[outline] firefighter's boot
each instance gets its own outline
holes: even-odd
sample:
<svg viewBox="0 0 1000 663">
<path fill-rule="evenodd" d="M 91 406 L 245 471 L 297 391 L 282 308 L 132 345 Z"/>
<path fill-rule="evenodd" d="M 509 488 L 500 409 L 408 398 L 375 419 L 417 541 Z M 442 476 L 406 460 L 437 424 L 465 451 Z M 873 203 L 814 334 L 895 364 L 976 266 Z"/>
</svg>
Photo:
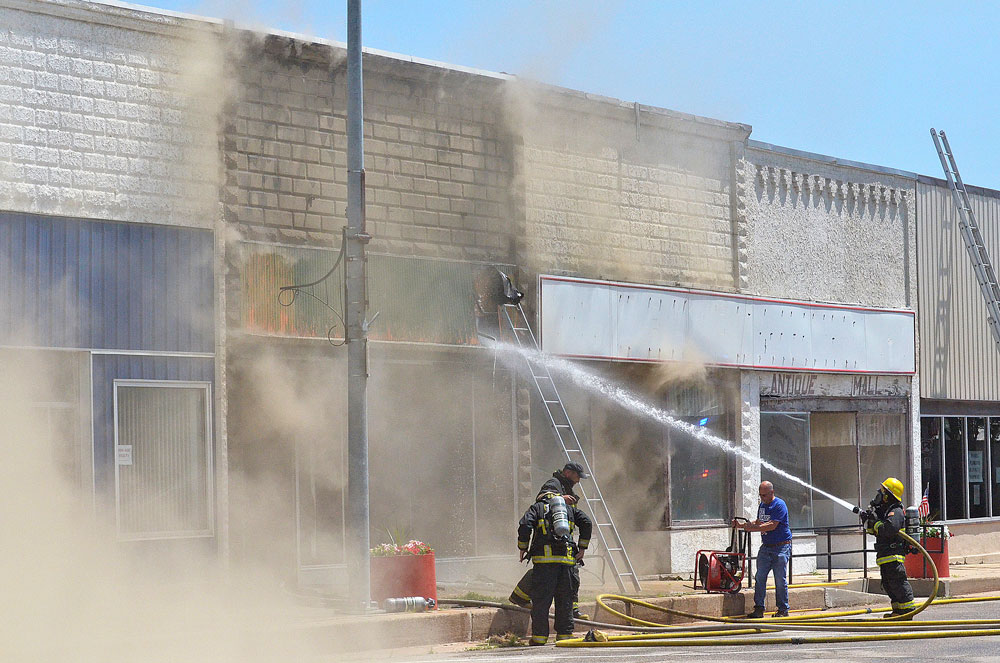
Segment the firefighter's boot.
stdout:
<svg viewBox="0 0 1000 663">
<path fill-rule="evenodd" d="M 890 613 L 884 614 L 882 618 L 888 618 L 897 617 L 908 614 L 910 611 L 905 610 L 901 611 L 894 610 Z M 912 621 L 912 616 L 905 618 L 897 621 Z"/>
</svg>

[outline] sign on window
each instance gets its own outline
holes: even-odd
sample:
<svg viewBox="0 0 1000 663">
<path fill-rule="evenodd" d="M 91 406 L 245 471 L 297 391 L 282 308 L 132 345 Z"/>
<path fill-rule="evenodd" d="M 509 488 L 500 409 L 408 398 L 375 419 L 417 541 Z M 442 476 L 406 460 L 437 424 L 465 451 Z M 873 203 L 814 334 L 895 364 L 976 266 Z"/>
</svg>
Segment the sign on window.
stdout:
<svg viewBox="0 0 1000 663">
<path fill-rule="evenodd" d="M 968 453 L 968 482 L 971 484 L 977 484 L 983 482 L 983 452 L 970 450 Z"/>
<path fill-rule="evenodd" d="M 132 465 L 132 445 L 118 445 L 116 448 L 116 463 L 119 465 Z"/>
</svg>

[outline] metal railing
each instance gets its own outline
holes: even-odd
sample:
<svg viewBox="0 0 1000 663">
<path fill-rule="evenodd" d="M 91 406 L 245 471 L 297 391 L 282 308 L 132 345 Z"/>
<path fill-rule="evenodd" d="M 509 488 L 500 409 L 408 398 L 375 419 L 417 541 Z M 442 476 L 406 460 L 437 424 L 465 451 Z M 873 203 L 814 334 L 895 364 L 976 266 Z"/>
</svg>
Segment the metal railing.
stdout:
<svg viewBox="0 0 1000 663">
<path fill-rule="evenodd" d="M 832 559 L 834 555 L 857 554 L 863 554 L 862 572 L 865 579 L 869 578 L 867 559 L 868 553 L 875 553 L 874 548 L 868 548 L 868 534 L 857 525 L 844 525 L 840 526 L 792 528 L 793 536 L 795 532 L 817 534 L 817 540 L 824 531 L 827 546 L 826 552 L 802 553 L 798 557 L 826 557 L 827 563 L 827 582 L 833 582 L 832 573 Z M 832 538 L 833 534 L 836 530 L 849 532 L 854 531 L 862 537 L 861 549 L 844 550 L 832 551 Z M 753 587 L 754 579 L 754 562 L 757 558 L 748 551 L 748 573 L 747 584 L 748 588 Z M 793 584 L 794 541 L 793 537 L 788 565 L 787 584 Z M 941 527 L 937 525 L 921 525 L 921 546 L 926 541 L 934 539 L 927 537 L 927 529 Z M 944 538 L 939 538 L 939 549 L 926 548 L 929 553 L 944 553 Z M 926 558 L 922 558 L 923 566 L 923 575 L 926 576 L 927 568 Z"/>
</svg>

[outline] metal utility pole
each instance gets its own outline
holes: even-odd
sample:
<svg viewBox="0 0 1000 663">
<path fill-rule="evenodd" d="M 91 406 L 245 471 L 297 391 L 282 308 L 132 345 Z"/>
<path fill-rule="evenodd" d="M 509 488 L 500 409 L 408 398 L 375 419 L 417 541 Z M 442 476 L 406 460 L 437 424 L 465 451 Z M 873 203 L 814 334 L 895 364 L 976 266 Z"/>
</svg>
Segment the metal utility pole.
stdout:
<svg viewBox="0 0 1000 663">
<path fill-rule="evenodd" d="M 348 518 L 347 563 L 350 605 L 361 612 L 367 610 L 370 604 L 370 549 L 367 405 L 367 308 L 365 247 L 371 238 L 365 227 L 365 180 L 363 150 L 363 88 L 361 34 L 361 0 L 348 0 L 347 131 L 348 200 L 345 251 L 346 265 L 345 270 L 346 310 L 345 331 L 348 349 Z"/>
</svg>

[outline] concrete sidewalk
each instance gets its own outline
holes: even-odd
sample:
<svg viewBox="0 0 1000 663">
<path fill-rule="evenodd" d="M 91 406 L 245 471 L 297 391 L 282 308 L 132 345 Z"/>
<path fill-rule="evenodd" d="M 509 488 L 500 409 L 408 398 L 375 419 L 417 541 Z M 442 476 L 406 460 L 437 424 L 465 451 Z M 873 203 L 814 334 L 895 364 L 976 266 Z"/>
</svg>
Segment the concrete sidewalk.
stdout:
<svg viewBox="0 0 1000 663">
<path fill-rule="evenodd" d="M 440 610 L 417 614 L 375 614 L 364 616 L 338 615 L 327 609 L 309 609 L 299 628 L 299 635 L 315 647 L 332 651 L 354 651 L 440 645 L 446 643 L 482 641 L 490 635 L 510 632 L 521 635 L 527 634 L 528 618 L 527 614 L 492 608 L 458 608 L 443 606 Z M 643 592 L 632 594 L 660 606 L 708 616 L 736 616 L 745 614 L 753 608 L 752 590 L 736 594 L 710 594 L 692 589 L 690 580 L 651 580 L 643 582 Z M 834 587 L 790 588 L 791 609 L 824 609 L 887 605 L 888 601 L 879 588 L 877 569 L 870 569 L 867 584 L 861 570 L 834 570 L 833 581 L 847 581 L 849 585 Z M 950 566 L 950 578 L 943 580 L 940 596 L 957 596 L 1000 592 L 1000 564 L 973 564 Z M 624 623 L 621 619 L 603 610 L 597 610 L 594 599 L 600 593 L 620 593 L 613 587 L 585 586 L 581 590 L 581 610 L 597 621 Z M 510 589 L 485 586 L 476 591 L 440 588 L 439 598 L 471 598 L 503 602 Z M 639 607 L 626 607 L 622 602 L 610 601 L 608 606 L 639 618 L 662 623 L 680 623 L 687 621 L 661 612 Z M 796 583 L 826 582 L 826 570 L 816 574 L 795 576 Z M 931 581 L 912 581 L 916 593 L 926 596 Z M 773 591 L 768 589 L 767 610 L 773 610 Z"/>
</svg>

